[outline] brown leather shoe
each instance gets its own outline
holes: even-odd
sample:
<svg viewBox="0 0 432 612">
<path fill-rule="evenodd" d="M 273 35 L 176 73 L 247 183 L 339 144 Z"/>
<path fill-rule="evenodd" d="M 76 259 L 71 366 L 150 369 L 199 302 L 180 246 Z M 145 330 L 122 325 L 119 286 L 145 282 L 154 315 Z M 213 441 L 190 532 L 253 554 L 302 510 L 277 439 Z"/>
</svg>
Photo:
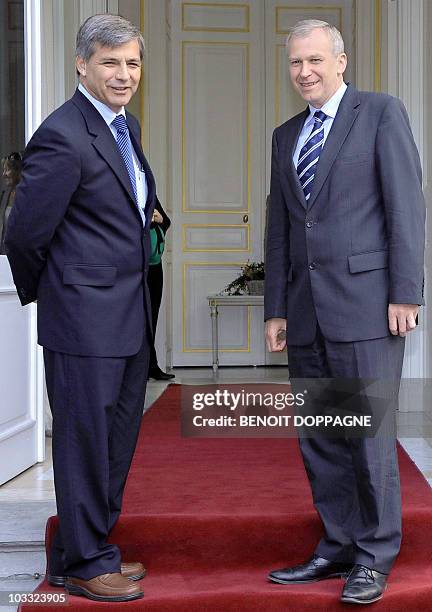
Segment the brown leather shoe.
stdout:
<svg viewBox="0 0 432 612">
<path fill-rule="evenodd" d="M 110 573 L 97 576 L 89 580 L 85 580 L 75 577 L 67 577 L 65 587 L 68 593 L 72 595 L 83 596 L 95 601 L 103 601 L 120 602 L 133 600 L 144 597 L 144 593 L 138 584 L 126 578 L 119 573 Z"/>
<path fill-rule="evenodd" d="M 121 563 L 121 575 L 131 580 L 135 581 L 140 580 L 146 576 L 146 570 L 141 562 L 131 562 L 129 563 Z M 51 586 L 60 587 L 64 587 L 66 582 L 66 576 L 53 575 L 49 574 L 47 578 L 48 582 Z"/>
<path fill-rule="evenodd" d="M 141 580 L 146 574 L 146 570 L 141 562 L 126 562 L 121 564 L 121 575 L 131 580 L 136 581 Z"/>
</svg>

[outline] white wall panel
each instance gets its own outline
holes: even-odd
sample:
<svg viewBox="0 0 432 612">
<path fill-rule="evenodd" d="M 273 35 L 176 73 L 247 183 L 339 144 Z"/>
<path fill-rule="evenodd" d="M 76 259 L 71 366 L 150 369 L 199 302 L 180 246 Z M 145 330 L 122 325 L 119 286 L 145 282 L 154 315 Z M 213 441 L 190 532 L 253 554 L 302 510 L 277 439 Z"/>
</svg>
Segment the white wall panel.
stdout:
<svg viewBox="0 0 432 612">
<path fill-rule="evenodd" d="M 43 393 L 42 365 L 39 351 L 36 345 L 34 306 L 21 307 L 14 285 L 6 256 L 0 254 L 0 387 L 1 391 L 0 406 L 0 485 L 44 458 Z"/>
<path fill-rule="evenodd" d="M 29 407 L 28 400 L 28 388 L 26 384 L 19 384 L 19 378 L 26 382 L 30 376 L 30 365 L 28 353 L 28 344 L 19 340 L 27 338 L 29 331 L 29 321 L 20 308 L 15 291 L 8 293 L 4 293 L 3 286 L 0 291 L 1 316 L 2 320 L 0 324 L 1 334 L 0 351 L 1 379 L 3 383 L 1 387 L 0 436 L 0 441 L 10 427 L 14 426 L 26 419 Z"/>
<path fill-rule="evenodd" d="M 340 30 L 342 29 L 343 9 L 341 6 L 331 6 L 330 2 L 326 7 L 323 2 L 320 6 L 313 5 L 308 7 L 306 3 L 302 3 L 304 6 L 276 6 L 276 34 L 288 34 L 290 30 L 298 21 L 306 19 L 319 19 L 335 25 Z"/>
<path fill-rule="evenodd" d="M 184 252 L 190 251 L 195 252 L 199 251 L 206 252 L 214 251 L 221 252 L 249 251 L 249 225 L 189 225 L 185 224 L 183 227 L 184 232 L 183 247 Z"/>
<path fill-rule="evenodd" d="M 248 44 L 208 43 L 183 42 L 184 78 L 183 82 L 184 102 L 183 114 L 184 138 L 184 150 L 185 210 L 227 210 L 234 211 L 248 209 Z"/>
<path fill-rule="evenodd" d="M 185 31 L 212 31 L 235 32 L 249 32 L 249 6 L 246 4 L 232 4 L 226 3 L 222 4 L 200 3 L 183 3 L 182 8 L 182 29 Z"/>
</svg>

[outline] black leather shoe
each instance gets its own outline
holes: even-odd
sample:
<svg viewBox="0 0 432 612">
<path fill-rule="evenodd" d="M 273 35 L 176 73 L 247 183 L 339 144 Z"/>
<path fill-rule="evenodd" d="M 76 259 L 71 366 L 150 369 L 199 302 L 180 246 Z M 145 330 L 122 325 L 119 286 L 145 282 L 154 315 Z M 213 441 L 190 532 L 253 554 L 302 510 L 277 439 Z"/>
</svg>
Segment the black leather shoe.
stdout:
<svg viewBox="0 0 432 612">
<path fill-rule="evenodd" d="M 293 567 L 272 571 L 267 578 L 272 582 L 280 584 L 289 584 L 308 583 L 331 578 L 345 577 L 349 573 L 352 568 L 352 564 L 348 564 L 332 561 L 313 555 L 311 559 L 302 564 Z"/>
<path fill-rule="evenodd" d="M 389 575 L 378 572 L 362 565 L 356 564 L 348 575 L 345 586 L 342 593 L 341 601 L 345 603 L 370 604 L 381 599 L 387 586 L 386 582 Z"/>
<path fill-rule="evenodd" d="M 169 380 L 176 377 L 175 376 L 175 375 L 164 372 L 158 367 L 160 366 L 154 366 L 156 367 L 151 367 L 149 370 L 148 377 L 157 380 Z"/>
</svg>

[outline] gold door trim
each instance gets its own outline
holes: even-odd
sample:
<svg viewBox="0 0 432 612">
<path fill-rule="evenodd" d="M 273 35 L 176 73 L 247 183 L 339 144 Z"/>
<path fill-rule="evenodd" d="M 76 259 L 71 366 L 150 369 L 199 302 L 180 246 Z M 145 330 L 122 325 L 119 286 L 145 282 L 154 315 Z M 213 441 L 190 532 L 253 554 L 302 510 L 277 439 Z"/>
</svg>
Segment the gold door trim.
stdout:
<svg viewBox="0 0 432 612">
<path fill-rule="evenodd" d="M 338 25 L 338 29 L 342 32 L 342 18 L 343 6 L 333 5 L 316 5 L 312 6 L 306 5 L 301 6 L 275 6 L 275 30 L 276 34 L 288 34 L 290 30 L 281 29 L 280 30 L 278 26 L 279 22 L 279 14 L 280 10 L 298 10 L 306 12 L 304 19 L 308 18 L 308 13 L 319 10 L 326 10 L 337 11 L 339 14 Z"/>
<path fill-rule="evenodd" d="M 251 252 L 250 239 L 250 224 L 183 224 L 182 229 L 182 252 L 223 252 L 227 253 L 236 252 Z M 187 228 L 211 228 L 209 227 L 232 228 L 247 228 L 247 247 L 233 248 L 229 249 L 215 248 L 200 249 L 196 248 L 186 248 L 186 232 Z"/>
<path fill-rule="evenodd" d="M 250 8 L 247 4 L 213 3 L 204 3 L 186 2 L 182 4 L 182 30 L 185 31 L 214 32 L 243 32 L 250 33 Z M 206 28 L 197 26 L 185 26 L 185 7 L 189 6 L 218 7 L 231 8 L 242 8 L 246 9 L 246 26 L 242 28 L 231 28 L 209 27 Z"/>
<path fill-rule="evenodd" d="M 194 214 L 242 214 L 250 212 L 251 187 L 250 186 L 251 177 L 250 132 L 250 71 L 249 42 L 227 41 L 182 41 L 182 63 L 181 126 L 182 173 L 182 211 Z M 192 210 L 187 208 L 186 197 L 186 152 L 185 119 L 185 93 L 186 89 L 185 80 L 185 51 L 186 45 L 203 45 L 210 46 L 217 45 L 230 46 L 234 45 L 246 48 L 246 98 L 247 102 L 246 121 L 247 173 L 247 208 L 235 210 L 219 210 L 215 209 L 205 210 Z"/>
</svg>

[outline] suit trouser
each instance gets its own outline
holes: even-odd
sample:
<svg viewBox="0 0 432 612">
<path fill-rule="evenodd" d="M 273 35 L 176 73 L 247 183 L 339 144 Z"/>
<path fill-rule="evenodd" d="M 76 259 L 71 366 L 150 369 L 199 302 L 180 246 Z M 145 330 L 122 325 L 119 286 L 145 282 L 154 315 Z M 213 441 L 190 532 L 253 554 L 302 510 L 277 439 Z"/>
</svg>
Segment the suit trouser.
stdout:
<svg viewBox="0 0 432 612">
<path fill-rule="evenodd" d="M 390 427 L 391 434 L 385 434 L 374 437 L 332 438 L 321 436 L 299 438 L 300 445 L 305 467 L 311 486 L 315 506 L 323 523 L 325 534 L 315 550 L 316 554 L 330 560 L 357 563 L 384 573 L 389 572 L 400 549 L 401 535 L 401 507 L 399 474 L 394 430 Z M 341 343 L 326 340 L 318 328 L 316 339 L 311 346 L 288 346 L 288 360 L 291 378 L 333 378 L 380 379 L 392 382 L 398 392 L 404 352 L 404 338 L 393 336 L 378 339 Z M 385 418 L 391 423 L 395 422 L 394 403 Z"/>
<path fill-rule="evenodd" d="M 75 576 L 87 580 L 98 575 L 120 571 L 120 552 L 117 546 L 107 543 L 108 536 L 120 514 L 124 487 L 136 445 L 143 411 L 149 358 L 148 341 L 146 337 L 139 353 L 131 357 L 113 358 L 85 357 L 59 353 L 44 349 L 44 356 L 47 388 L 53 419 L 53 465 L 59 527 L 54 538 L 50 556 L 50 574 Z"/>
</svg>

